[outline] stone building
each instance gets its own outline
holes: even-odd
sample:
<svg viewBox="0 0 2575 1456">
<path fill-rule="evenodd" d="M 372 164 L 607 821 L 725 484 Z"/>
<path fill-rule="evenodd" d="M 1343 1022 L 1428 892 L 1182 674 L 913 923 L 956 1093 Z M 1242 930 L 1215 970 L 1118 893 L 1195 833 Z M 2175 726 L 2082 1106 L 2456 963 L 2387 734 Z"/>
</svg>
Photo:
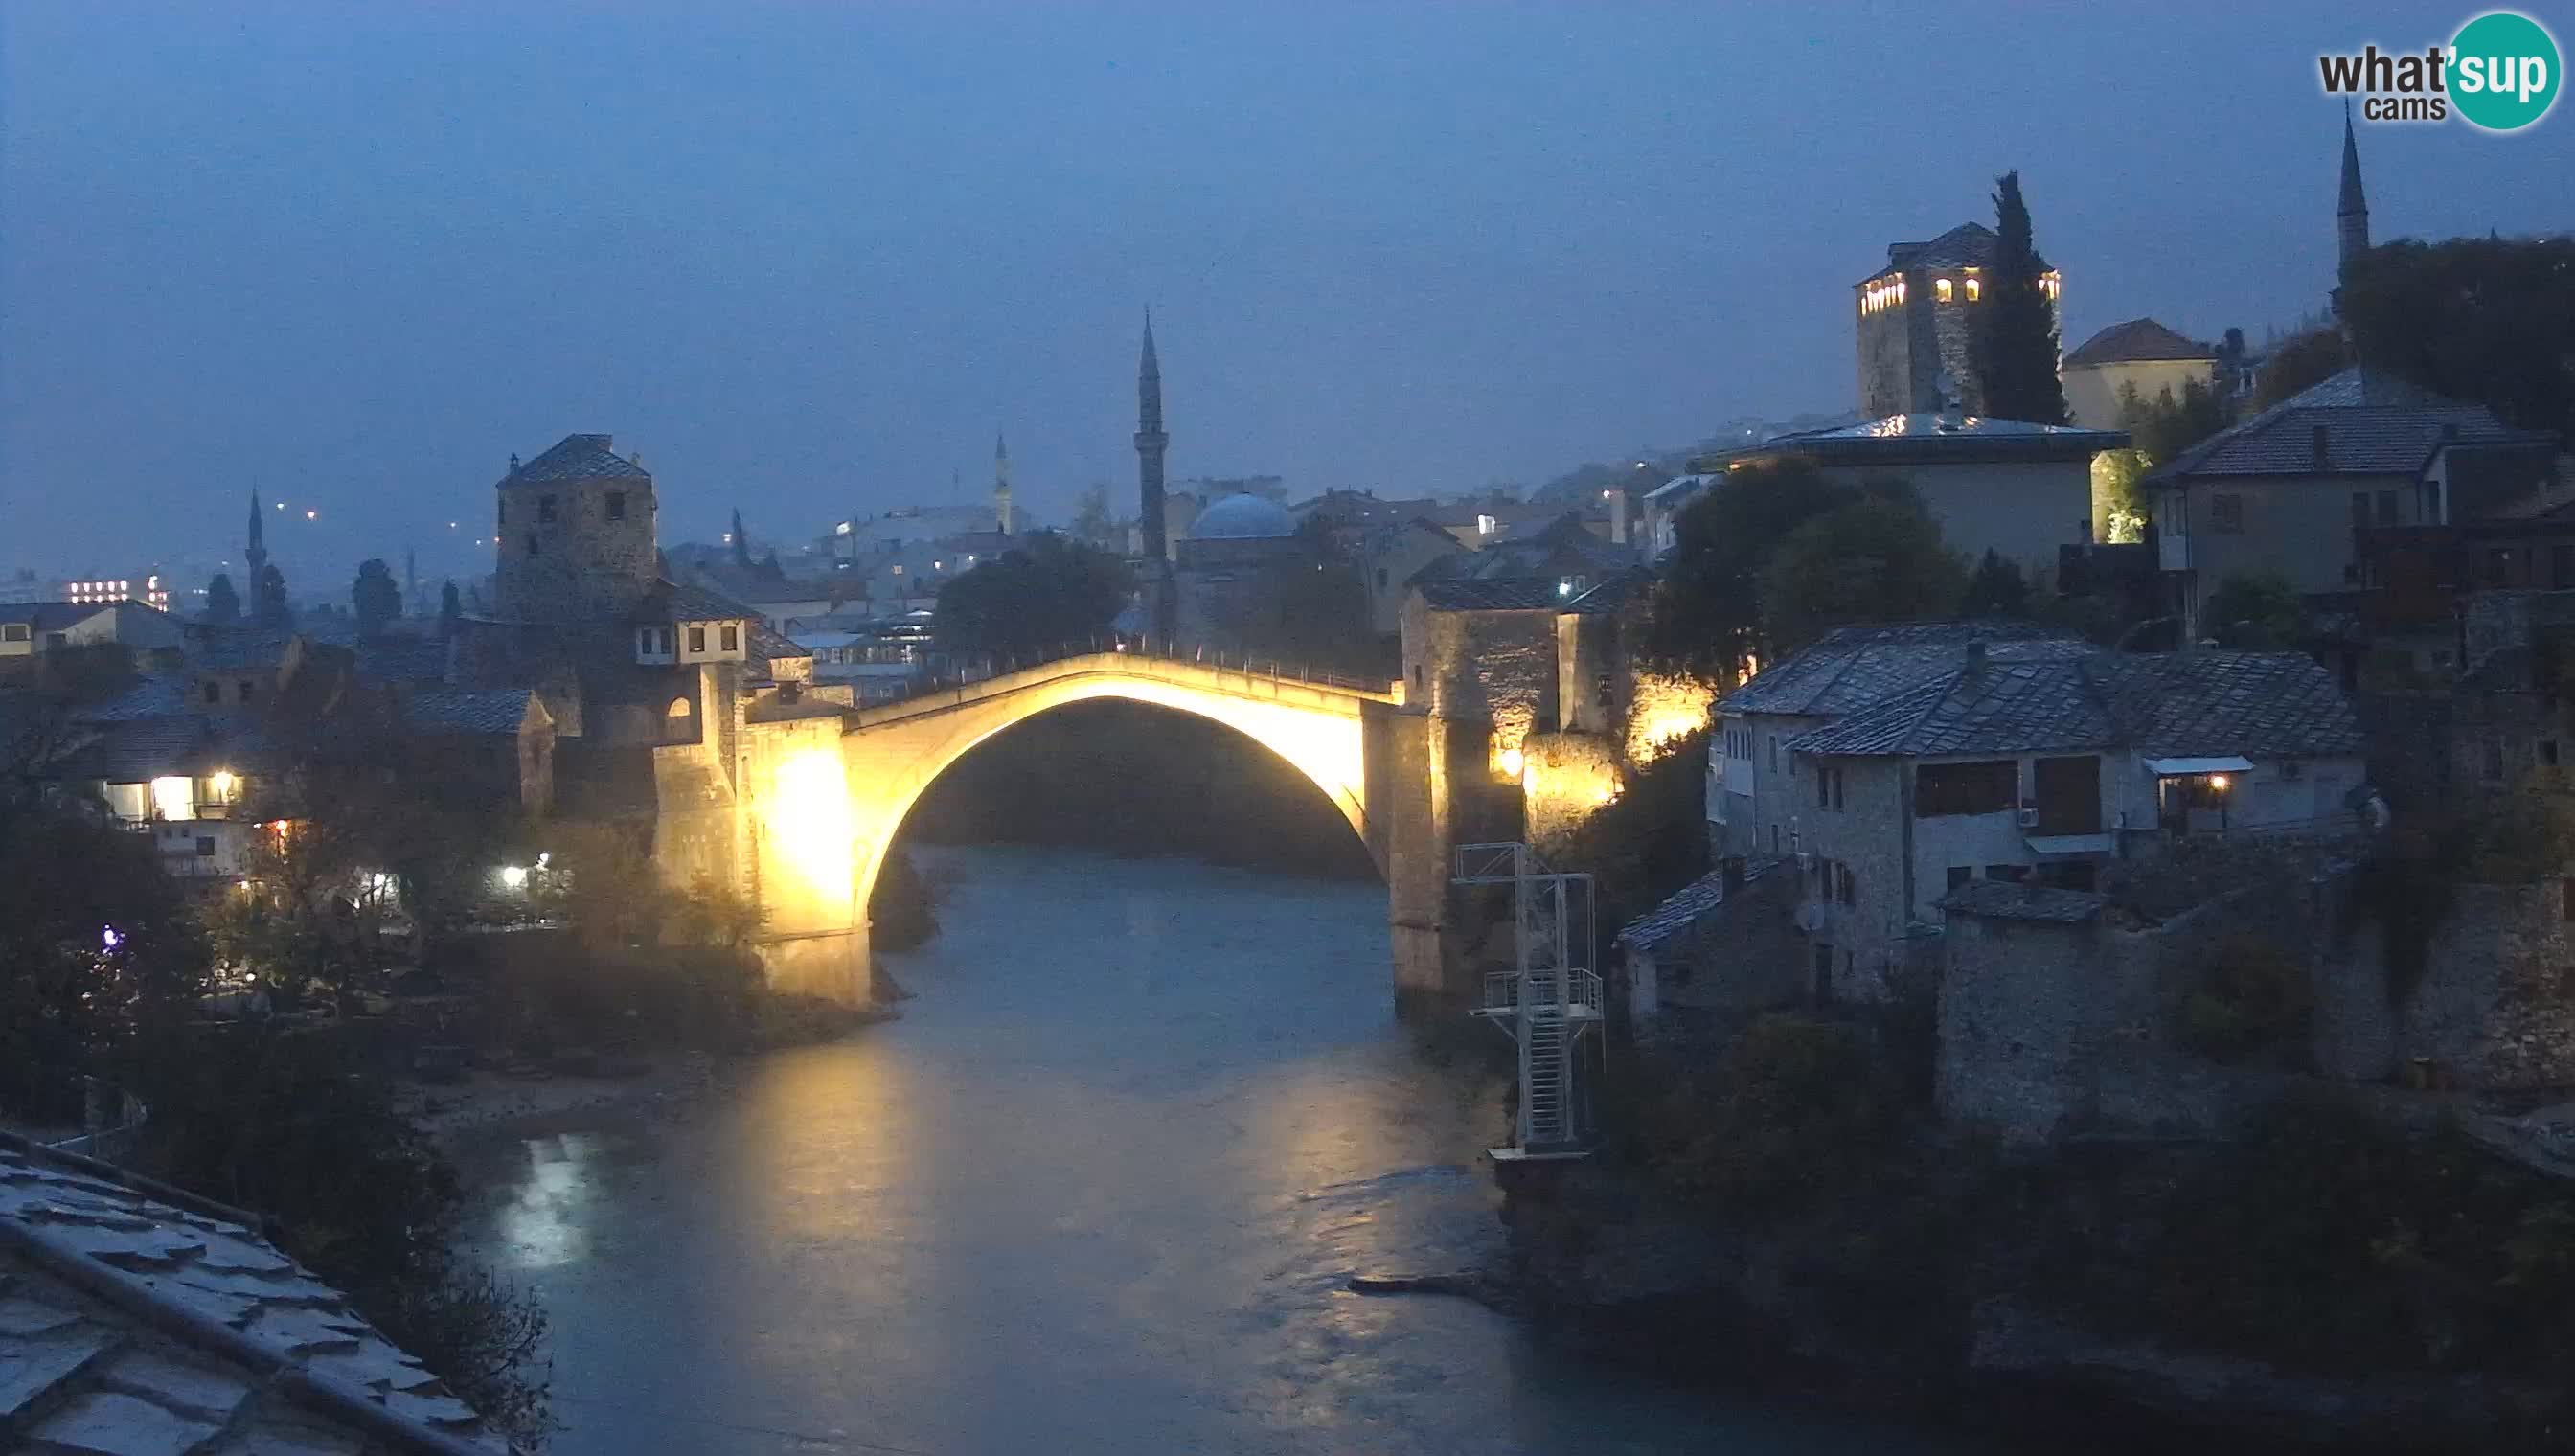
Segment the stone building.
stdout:
<svg viewBox="0 0 2575 1456">
<path fill-rule="evenodd" d="M 2192 383 L 2214 392 L 2218 386 L 2218 354 L 2212 347 L 2186 338 L 2149 317 L 2106 326 L 2060 360 L 2059 377 L 2073 425 L 2103 431 L 2122 429 L 2122 393 L 2132 389 L 2138 401 L 2151 405 L 2166 391 L 2178 402 Z"/>
<path fill-rule="evenodd" d="M 1888 244 L 1886 264 L 1853 286 L 1857 356 L 1857 395 L 1861 416 L 1872 419 L 1911 414 L 1936 414 L 1952 408 L 1982 414 L 1981 391 L 1968 353 L 1974 314 L 1982 301 L 1984 273 L 1999 241 L 1991 229 L 1970 221 L 1927 241 Z M 2041 260 L 2041 286 L 2054 308 L 2058 302 L 2061 280 Z"/>
<path fill-rule="evenodd" d="M 538 623 L 586 621 L 621 615 L 638 607 L 659 577 L 653 480 L 641 467 L 613 452 L 609 435 L 575 434 L 523 466 L 514 455 L 509 472 L 497 485 L 495 582 L 499 615 L 514 622 Z"/>
<path fill-rule="evenodd" d="M 1256 495 L 1233 495 L 1200 512 L 1179 544 L 1175 572 L 1178 641 L 1240 656 L 1251 641 L 1261 640 L 1281 609 L 1284 590 L 1291 573 L 1312 568 L 1315 559 L 1287 508 Z"/>
</svg>

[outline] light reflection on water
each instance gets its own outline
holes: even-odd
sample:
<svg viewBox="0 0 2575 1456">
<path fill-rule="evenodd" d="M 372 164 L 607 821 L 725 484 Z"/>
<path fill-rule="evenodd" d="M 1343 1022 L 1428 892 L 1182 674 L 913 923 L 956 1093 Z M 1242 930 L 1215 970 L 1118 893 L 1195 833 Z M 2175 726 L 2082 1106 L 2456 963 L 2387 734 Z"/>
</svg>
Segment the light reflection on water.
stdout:
<svg viewBox="0 0 2575 1456">
<path fill-rule="evenodd" d="M 1506 1319 L 1456 1299 L 1351 1297 L 1341 1287 L 1352 1270 L 1449 1271 L 1474 1265 L 1496 1246 L 1495 1198 L 1476 1150 L 1501 1124 L 1494 1085 L 1424 1064 L 1389 1019 L 1382 889 L 1057 851 L 980 848 L 927 855 L 932 874 L 955 879 L 938 941 L 892 963 L 918 997 L 900 1023 L 737 1067 L 696 1106 L 662 1119 L 513 1142 L 487 1157 L 483 1251 L 543 1293 L 552 1315 L 561 1452 L 1163 1452 L 1922 1451 L 1931 1443 L 1882 1429 L 1657 1389 L 1567 1364 Z"/>
</svg>

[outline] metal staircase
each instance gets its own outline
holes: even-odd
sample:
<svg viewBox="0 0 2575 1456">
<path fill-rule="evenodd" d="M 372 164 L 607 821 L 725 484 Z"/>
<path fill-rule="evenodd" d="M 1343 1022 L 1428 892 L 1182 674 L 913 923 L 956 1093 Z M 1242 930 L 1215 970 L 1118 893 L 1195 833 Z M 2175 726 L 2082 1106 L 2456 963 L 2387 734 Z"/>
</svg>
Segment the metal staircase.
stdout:
<svg viewBox="0 0 2575 1456">
<path fill-rule="evenodd" d="M 1466 844 L 1457 847 L 1455 883 L 1513 886 L 1514 967 L 1484 975 L 1481 1000 L 1471 1013 L 1506 1027 L 1518 1050 L 1518 1109 L 1514 1146 L 1489 1150 L 1498 1161 L 1583 1157 L 1586 1114 L 1578 1074 L 1583 1040 L 1602 1025 L 1601 981 L 1588 965 L 1596 940 L 1591 876 L 1555 872 L 1523 842 Z"/>
</svg>

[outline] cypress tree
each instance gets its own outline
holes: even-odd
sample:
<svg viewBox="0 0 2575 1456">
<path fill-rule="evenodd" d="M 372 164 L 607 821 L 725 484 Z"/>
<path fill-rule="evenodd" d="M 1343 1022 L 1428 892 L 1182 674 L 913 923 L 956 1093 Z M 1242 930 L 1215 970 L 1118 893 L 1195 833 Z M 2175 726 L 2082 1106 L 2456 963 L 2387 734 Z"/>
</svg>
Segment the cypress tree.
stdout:
<svg viewBox="0 0 2575 1456">
<path fill-rule="evenodd" d="M 237 623 L 241 617 L 242 605 L 228 574 L 220 572 L 213 577 L 207 592 L 206 615 L 208 622 L 217 625 L 229 626 Z"/>
<path fill-rule="evenodd" d="M 1977 312 L 1970 350 L 1982 397 L 1982 413 L 1988 417 L 2049 425 L 2068 424 L 2068 413 L 2057 374 L 2060 340 L 2053 305 L 2041 283 L 2047 267 L 2033 245 L 2030 221 L 2015 169 L 1999 178 L 1996 204 L 1998 243 L 1984 276 L 1986 298 Z"/>
</svg>

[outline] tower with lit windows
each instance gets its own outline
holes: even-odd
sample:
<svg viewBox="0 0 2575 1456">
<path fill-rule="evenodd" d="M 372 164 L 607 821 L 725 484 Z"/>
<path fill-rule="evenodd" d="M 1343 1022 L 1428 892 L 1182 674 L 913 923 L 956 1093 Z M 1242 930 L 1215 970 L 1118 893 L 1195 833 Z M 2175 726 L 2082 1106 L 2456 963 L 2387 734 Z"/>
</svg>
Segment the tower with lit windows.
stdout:
<svg viewBox="0 0 2575 1456">
<path fill-rule="evenodd" d="M 1983 301 L 1984 279 L 1998 241 L 1991 229 L 1970 221 L 1927 241 L 1888 244 L 1886 264 L 1854 286 L 1858 407 L 1865 418 L 1955 410 L 1981 414 L 1981 392 L 1969 355 L 1975 310 Z M 2060 276 L 2040 259 L 2041 285 L 2054 312 L 2059 306 Z"/>
</svg>

